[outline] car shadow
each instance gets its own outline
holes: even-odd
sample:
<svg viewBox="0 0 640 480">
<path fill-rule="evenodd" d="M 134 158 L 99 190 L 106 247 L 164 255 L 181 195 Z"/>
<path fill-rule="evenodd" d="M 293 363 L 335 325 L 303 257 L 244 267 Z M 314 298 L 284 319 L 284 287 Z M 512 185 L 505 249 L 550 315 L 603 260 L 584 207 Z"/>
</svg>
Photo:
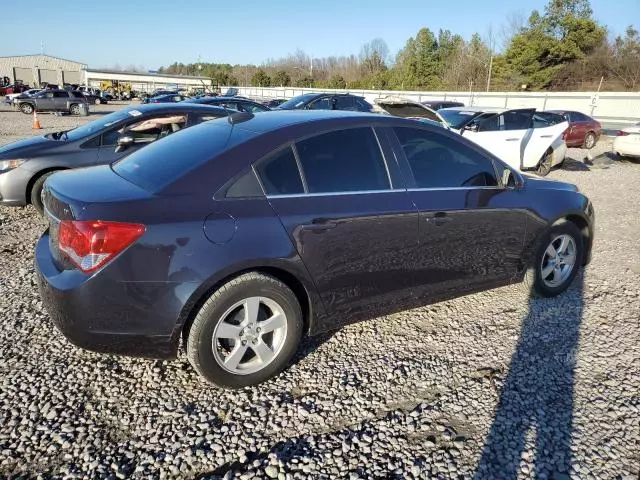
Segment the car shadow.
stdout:
<svg viewBox="0 0 640 480">
<path fill-rule="evenodd" d="M 307 357 L 311 355 L 325 343 L 329 341 L 340 329 L 336 329 L 309 337 L 303 338 L 301 344 L 288 366 L 292 366 L 296 365 L 302 361 Z"/>
<path fill-rule="evenodd" d="M 582 161 L 576 160 L 567 156 L 564 161 L 559 168 L 569 171 L 590 171 L 589 166 Z"/>
<path fill-rule="evenodd" d="M 583 275 L 580 271 L 569 289 L 556 299 L 529 299 L 529 312 L 523 319 L 520 336 L 501 390 L 498 406 L 475 475 L 475 479 L 514 479 L 523 474 L 535 478 L 569 478 L 572 459 L 571 443 L 572 439 L 574 396 L 574 378 L 581 323 L 584 308 L 583 291 Z"/>
</svg>

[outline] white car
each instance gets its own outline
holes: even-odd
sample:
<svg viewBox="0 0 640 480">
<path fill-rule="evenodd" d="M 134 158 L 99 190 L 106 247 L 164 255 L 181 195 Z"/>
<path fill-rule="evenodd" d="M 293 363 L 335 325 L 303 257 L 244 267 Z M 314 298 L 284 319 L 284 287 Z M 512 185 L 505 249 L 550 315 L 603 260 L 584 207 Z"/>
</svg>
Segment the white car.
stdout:
<svg viewBox="0 0 640 480">
<path fill-rule="evenodd" d="M 634 126 L 626 128 L 619 131 L 613 142 L 613 151 L 620 156 L 636 157 L 640 158 L 640 121 Z"/>
<path fill-rule="evenodd" d="M 514 109 L 509 110 L 473 107 L 458 107 L 446 108 L 435 111 L 417 102 L 399 97 L 385 97 L 374 101 L 375 105 L 392 115 L 439 124 L 462 135 L 495 155 L 511 166 L 521 171 L 532 170 L 542 176 L 547 175 L 553 166 L 560 164 L 564 161 L 567 149 L 564 136 L 570 124 L 562 116 L 548 112 L 539 112 L 532 108 Z"/>
</svg>

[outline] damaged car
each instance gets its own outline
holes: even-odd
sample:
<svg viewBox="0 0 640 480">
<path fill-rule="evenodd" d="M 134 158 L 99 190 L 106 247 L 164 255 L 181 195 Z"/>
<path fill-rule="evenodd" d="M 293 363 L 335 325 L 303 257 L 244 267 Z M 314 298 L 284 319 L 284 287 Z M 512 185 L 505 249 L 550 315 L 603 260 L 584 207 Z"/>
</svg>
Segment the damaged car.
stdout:
<svg viewBox="0 0 640 480">
<path fill-rule="evenodd" d="M 376 105 L 387 113 L 393 115 L 438 125 L 456 132 L 489 151 L 513 167 L 523 171 L 532 171 L 542 176 L 547 175 L 551 169 L 564 161 L 567 149 L 565 138 L 569 124 L 563 116 L 550 112 L 539 112 L 534 108 L 502 109 L 474 107 L 460 107 L 446 108 L 436 111 L 416 101 L 399 97 L 387 97 L 374 100 Z"/>
</svg>

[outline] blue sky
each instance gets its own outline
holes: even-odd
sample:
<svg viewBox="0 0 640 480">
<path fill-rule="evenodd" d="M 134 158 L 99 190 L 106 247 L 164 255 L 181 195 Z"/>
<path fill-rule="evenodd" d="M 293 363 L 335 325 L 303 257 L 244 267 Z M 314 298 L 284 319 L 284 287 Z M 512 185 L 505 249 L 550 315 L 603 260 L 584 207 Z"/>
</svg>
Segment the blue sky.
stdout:
<svg viewBox="0 0 640 480">
<path fill-rule="evenodd" d="M 197 62 L 199 56 L 205 61 L 231 63 L 262 63 L 265 59 L 283 57 L 299 48 L 314 57 L 357 54 L 363 44 L 377 37 L 384 38 L 393 54 L 422 27 L 448 29 L 467 38 L 476 31 L 485 36 L 491 24 L 497 37 L 509 14 L 520 11 L 526 19 L 533 8 L 543 10 L 546 0 L 529 0 L 525 9 L 512 0 L 324 0 L 320 1 L 288 0 L 209 1 L 196 3 L 168 1 L 144 2 L 113 0 L 107 3 L 67 0 L 58 5 L 50 0 L 31 0 L 28 30 L 18 16 L 5 12 L 0 16 L 0 56 L 39 53 L 43 41 L 45 53 L 86 63 L 92 68 L 135 65 L 153 69 L 177 61 L 185 63 Z M 628 24 L 635 22 L 636 28 L 640 28 L 640 0 L 591 0 L 595 17 L 615 35 L 623 32 Z"/>
</svg>

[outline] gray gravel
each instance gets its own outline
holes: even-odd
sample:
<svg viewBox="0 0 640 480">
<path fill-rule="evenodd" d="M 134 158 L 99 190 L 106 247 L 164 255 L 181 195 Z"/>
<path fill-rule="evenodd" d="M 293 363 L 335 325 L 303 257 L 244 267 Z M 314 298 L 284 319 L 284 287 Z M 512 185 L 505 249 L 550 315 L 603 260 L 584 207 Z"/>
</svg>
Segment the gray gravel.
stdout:
<svg viewBox="0 0 640 480">
<path fill-rule="evenodd" d="M 44 227 L 32 208 L 0 210 L 0 477 L 41 474 L 67 478 L 442 478 L 639 479 L 640 453 L 640 221 L 640 164 L 595 160 L 593 166 L 583 165 L 584 150 L 571 149 L 564 167 L 551 173 L 550 177 L 574 182 L 591 197 L 597 212 L 597 233 L 593 262 L 570 290 L 556 299 L 530 301 L 519 287 L 503 288 L 350 326 L 307 343 L 292 368 L 263 386 L 232 392 L 215 389 L 199 380 L 183 356 L 172 363 L 93 354 L 73 347 L 52 326 L 35 290 L 32 246 Z M 0 145 L 32 134 L 30 117 L 0 109 Z M 43 115 L 40 122 L 51 130 L 84 122 L 88 119 Z M 596 155 L 611 148 L 605 138 L 593 151 Z M 113 110 L 111 105 L 91 108 L 101 111 Z"/>
</svg>

